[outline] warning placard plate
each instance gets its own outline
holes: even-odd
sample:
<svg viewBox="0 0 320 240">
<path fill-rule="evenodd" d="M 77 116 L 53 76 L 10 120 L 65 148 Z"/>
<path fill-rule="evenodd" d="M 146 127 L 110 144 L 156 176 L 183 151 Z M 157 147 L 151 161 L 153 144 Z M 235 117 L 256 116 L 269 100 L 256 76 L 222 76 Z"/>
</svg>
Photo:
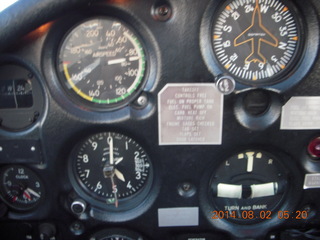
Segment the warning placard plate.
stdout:
<svg viewBox="0 0 320 240">
<path fill-rule="evenodd" d="M 217 145 L 221 144 L 222 138 L 223 97 L 223 95 L 216 89 L 215 84 L 167 84 L 161 91 L 158 96 L 159 140 L 159 145 Z"/>
<path fill-rule="evenodd" d="M 292 97 L 285 105 L 282 109 L 281 125 L 281 129 L 286 130 L 295 130 L 320 129 L 320 97 Z"/>
</svg>

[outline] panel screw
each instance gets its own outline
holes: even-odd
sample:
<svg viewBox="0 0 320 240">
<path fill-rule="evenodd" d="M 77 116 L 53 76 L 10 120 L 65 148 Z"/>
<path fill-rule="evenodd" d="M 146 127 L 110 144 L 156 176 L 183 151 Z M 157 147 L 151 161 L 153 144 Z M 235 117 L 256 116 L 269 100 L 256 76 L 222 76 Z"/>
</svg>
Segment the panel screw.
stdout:
<svg viewBox="0 0 320 240">
<path fill-rule="evenodd" d="M 75 235 L 77 235 L 77 236 L 82 234 L 84 231 L 84 226 L 81 222 L 75 221 L 77 222 L 73 222 L 70 227 L 71 232 Z"/>
<path fill-rule="evenodd" d="M 134 103 L 134 106 L 139 109 L 141 109 L 147 106 L 148 102 L 148 98 L 146 94 L 141 94 Z"/>
<path fill-rule="evenodd" d="M 191 197 L 196 193 L 196 189 L 194 185 L 192 183 L 186 182 L 182 182 L 184 183 L 179 184 L 178 189 L 178 194 L 183 197 L 187 198 Z"/>
<path fill-rule="evenodd" d="M 184 183 L 182 186 L 183 190 L 186 192 L 190 190 L 191 186 L 189 183 Z"/>
<path fill-rule="evenodd" d="M 158 6 L 154 6 L 152 10 L 152 14 L 155 20 L 160 21 L 166 21 L 170 19 L 172 15 L 172 11 L 171 7 L 167 4 L 165 4 Z"/>
<path fill-rule="evenodd" d="M 162 16 L 166 16 L 169 12 L 169 8 L 165 5 L 158 8 L 158 13 Z"/>
</svg>

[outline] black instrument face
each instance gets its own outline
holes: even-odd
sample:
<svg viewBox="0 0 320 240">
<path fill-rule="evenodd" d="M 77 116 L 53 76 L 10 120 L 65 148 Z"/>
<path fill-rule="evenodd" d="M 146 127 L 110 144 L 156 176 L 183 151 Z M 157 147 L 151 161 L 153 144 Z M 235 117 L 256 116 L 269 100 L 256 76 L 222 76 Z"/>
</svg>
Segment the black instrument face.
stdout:
<svg viewBox="0 0 320 240">
<path fill-rule="evenodd" d="M 35 207 L 40 201 L 44 194 L 44 189 L 43 185 L 40 180 L 36 175 L 36 174 L 29 169 L 23 166 L 10 166 L 3 169 L 0 174 L 1 183 L 0 194 L 1 197 L 4 202 L 13 209 L 22 211 L 31 209 Z"/>
<path fill-rule="evenodd" d="M 144 51 L 141 42 L 133 31 L 123 23 L 115 19 L 101 17 L 88 20 L 76 26 L 66 37 L 60 49 L 58 60 L 60 74 L 67 91 L 76 98 L 81 100 L 83 104 L 100 108 L 113 108 L 128 103 L 142 87 L 145 73 L 146 59 Z"/>
<path fill-rule="evenodd" d="M 115 235 L 116 236 L 112 236 L 101 239 L 102 240 L 134 240 L 131 238 L 121 236 Z"/>
<path fill-rule="evenodd" d="M 271 219 L 280 207 L 288 186 L 288 174 L 280 159 L 265 151 L 245 151 L 231 157 L 222 163 L 213 175 L 211 182 L 211 186 L 213 201 L 217 211 L 229 214 L 223 218 L 232 222 L 248 224 L 256 223 L 260 221 Z"/>
<path fill-rule="evenodd" d="M 151 180 L 152 167 L 149 159 L 143 148 L 136 142 L 132 139 L 124 135 L 112 132 L 105 132 L 90 136 L 79 145 L 73 159 L 73 171 L 80 186 L 91 197 L 101 202 L 111 206 L 120 207 L 125 203 L 130 203 L 130 199 L 139 195 Z"/>
<path fill-rule="evenodd" d="M 45 98 L 44 96 L 40 78 L 36 69 L 31 65 L 29 65 L 23 60 L 14 56 L 2 56 L 0 59 L 0 120 L 1 118 L 0 128 L 12 132 L 23 131 L 35 125 L 35 124 L 43 115 L 45 107 Z"/>
<path fill-rule="evenodd" d="M 130 231 L 126 229 L 112 229 L 108 228 L 110 229 L 105 229 L 92 235 L 90 239 L 103 240 L 139 240 L 146 239 L 143 237 L 139 234 L 135 232 Z"/>
<path fill-rule="evenodd" d="M 302 36 L 298 19 L 290 4 L 283 0 L 228 0 L 222 7 L 217 16 L 214 22 L 212 33 L 212 42 L 215 57 L 226 72 L 233 76 L 239 82 L 249 85 L 269 85 L 281 81 L 285 74 L 290 71 L 299 58 L 298 53 L 301 46 Z"/>
</svg>

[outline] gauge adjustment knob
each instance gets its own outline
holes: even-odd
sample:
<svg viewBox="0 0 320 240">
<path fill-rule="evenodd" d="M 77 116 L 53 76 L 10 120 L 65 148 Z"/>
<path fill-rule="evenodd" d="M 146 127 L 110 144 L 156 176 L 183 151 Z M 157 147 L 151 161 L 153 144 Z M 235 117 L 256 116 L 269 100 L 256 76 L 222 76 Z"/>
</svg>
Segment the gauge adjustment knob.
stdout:
<svg viewBox="0 0 320 240">
<path fill-rule="evenodd" d="M 84 213 L 86 209 L 87 205 L 85 201 L 81 199 L 76 199 L 72 202 L 71 206 L 71 210 L 73 213 L 78 215 Z"/>
</svg>

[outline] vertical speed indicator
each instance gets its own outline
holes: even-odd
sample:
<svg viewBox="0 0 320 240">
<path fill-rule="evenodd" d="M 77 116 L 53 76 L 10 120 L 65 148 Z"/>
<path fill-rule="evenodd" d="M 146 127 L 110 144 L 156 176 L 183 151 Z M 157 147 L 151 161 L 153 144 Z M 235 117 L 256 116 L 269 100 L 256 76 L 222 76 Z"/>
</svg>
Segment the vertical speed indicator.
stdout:
<svg viewBox="0 0 320 240">
<path fill-rule="evenodd" d="M 237 80 L 242 83 L 250 85 L 257 85 L 261 84 L 268 85 L 281 81 L 292 69 L 297 62 L 299 50 L 302 40 L 301 31 L 297 15 L 290 3 L 284 0 L 228 0 L 218 12 L 218 16 L 213 23 L 212 38 L 213 50 L 215 57 L 225 72 L 233 76 Z"/>
</svg>

